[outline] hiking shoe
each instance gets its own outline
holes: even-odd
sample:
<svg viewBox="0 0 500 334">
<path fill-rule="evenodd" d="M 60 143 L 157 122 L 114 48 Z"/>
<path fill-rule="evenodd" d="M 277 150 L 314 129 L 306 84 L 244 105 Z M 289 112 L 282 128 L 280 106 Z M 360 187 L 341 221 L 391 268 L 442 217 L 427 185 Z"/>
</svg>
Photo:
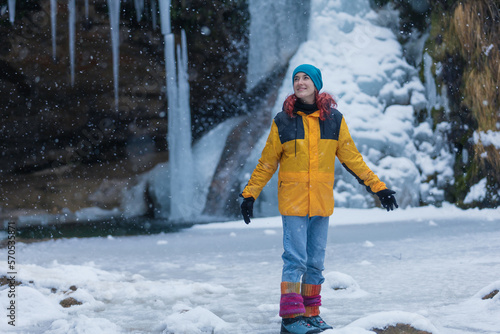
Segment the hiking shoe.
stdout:
<svg viewBox="0 0 500 334">
<path fill-rule="evenodd" d="M 301 316 L 300 316 L 295 318 L 285 319 L 282 320 L 281 329 L 281 334 L 286 334 L 290 333 L 297 334 L 310 334 L 319 333 L 323 331 L 320 329 L 315 327 L 305 320 L 307 319 Z"/>
<path fill-rule="evenodd" d="M 333 327 L 329 325 L 319 316 L 315 316 L 311 317 L 306 317 L 305 320 L 310 324 L 315 327 L 320 329 L 323 331 L 329 329 L 333 329 Z"/>
</svg>

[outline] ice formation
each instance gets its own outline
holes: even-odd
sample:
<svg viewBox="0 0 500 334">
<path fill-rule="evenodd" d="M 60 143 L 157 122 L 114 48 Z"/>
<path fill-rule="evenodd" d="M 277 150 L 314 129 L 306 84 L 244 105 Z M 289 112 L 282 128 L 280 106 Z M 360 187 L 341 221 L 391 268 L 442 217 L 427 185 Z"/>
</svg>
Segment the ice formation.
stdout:
<svg viewBox="0 0 500 334">
<path fill-rule="evenodd" d="M 114 86 L 114 90 L 115 108 L 118 109 L 119 101 L 119 42 L 120 44 L 119 35 L 119 28 L 120 0 L 107 0 L 109 11 L 110 22 L 111 38 L 112 47 L 113 65 Z"/>
<path fill-rule="evenodd" d="M 68 22 L 69 34 L 69 43 L 70 51 L 69 49 L 70 61 L 71 84 L 74 85 L 75 77 L 75 36 L 76 14 L 76 9 L 75 0 L 68 0 L 68 4 L 69 18 Z"/>
<path fill-rule="evenodd" d="M 290 58 L 305 39 L 307 35 L 309 20 L 310 1 L 299 1 L 277 0 L 273 1 L 253 0 L 249 0 L 250 23 L 249 30 L 249 57 L 247 73 L 247 90 L 250 90 L 263 79 L 279 66 L 286 65 Z"/>
<path fill-rule="evenodd" d="M 191 116 L 189 100 L 189 86 L 187 74 L 187 41 L 185 31 L 181 35 L 181 45 L 177 47 L 177 63 L 175 56 L 175 36 L 171 33 L 170 20 L 170 1 L 160 1 L 160 7 L 162 31 L 165 41 L 165 55 L 168 107 L 168 135 L 170 182 L 170 206 L 169 219 L 175 221 L 192 219 L 193 211 L 192 201 L 193 197 L 193 162 L 191 146 L 192 137 L 191 132 Z"/>
<path fill-rule="evenodd" d="M 57 12 L 57 0 L 50 0 L 50 8 L 51 26 L 52 46 L 53 59 L 55 62 L 56 58 L 56 40 Z"/>
<path fill-rule="evenodd" d="M 16 0 L 8 0 L 8 7 L 9 15 L 9 19 L 12 25 L 14 23 L 15 19 L 15 14 Z"/>
</svg>

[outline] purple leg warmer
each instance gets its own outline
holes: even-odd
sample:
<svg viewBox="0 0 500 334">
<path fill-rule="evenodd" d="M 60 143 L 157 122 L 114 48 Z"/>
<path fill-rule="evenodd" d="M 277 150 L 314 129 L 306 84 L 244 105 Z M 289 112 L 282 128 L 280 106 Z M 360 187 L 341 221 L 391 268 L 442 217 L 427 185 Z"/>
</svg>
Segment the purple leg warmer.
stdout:
<svg viewBox="0 0 500 334">
<path fill-rule="evenodd" d="M 302 295 L 297 293 L 287 293 L 281 295 L 279 317 L 291 317 L 305 313 L 305 309 Z"/>
</svg>

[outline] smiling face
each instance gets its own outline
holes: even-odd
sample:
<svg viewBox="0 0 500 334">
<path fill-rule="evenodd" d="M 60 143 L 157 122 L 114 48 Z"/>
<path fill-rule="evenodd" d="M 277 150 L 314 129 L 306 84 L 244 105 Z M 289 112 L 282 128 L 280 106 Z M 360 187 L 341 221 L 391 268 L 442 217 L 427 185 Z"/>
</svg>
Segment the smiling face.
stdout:
<svg viewBox="0 0 500 334">
<path fill-rule="evenodd" d="M 315 104 L 315 93 L 316 89 L 314 84 L 310 77 L 306 73 L 298 72 L 295 76 L 293 82 L 293 87 L 295 95 L 305 104 Z"/>
</svg>

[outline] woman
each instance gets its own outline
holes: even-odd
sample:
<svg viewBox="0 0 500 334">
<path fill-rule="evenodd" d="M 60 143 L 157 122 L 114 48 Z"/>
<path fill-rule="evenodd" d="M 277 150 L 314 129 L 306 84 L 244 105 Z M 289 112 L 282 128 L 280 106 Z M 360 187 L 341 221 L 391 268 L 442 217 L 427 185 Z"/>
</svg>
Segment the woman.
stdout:
<svg viewBox="0 0 500 334">
<path fill-rule="evenodd" d="M 353 142 L 342 114 L 336 108 L 336 102 L 329 93 L 319 93 L 323 85 L 320 69 L 308 64 L 303 64 L 294 69 L 292 77 L 294 94 L 287 97 L 283 105 L 283 111 L 277 114 L 273 121 L 270 133 L 258 164 L 241 195 L 244 199 L 241 205 L 241 212 L 247 225 L 253 215 L 253 204 L 280 164 L 278 183 L 278 202 L 283 224 L 283 265 L 281 289 L 280 312 L 282 319 L 281 333 L 294 333 L 303 334 L 317 333 L 332 327 L 325 323 L 319 315 L 321 284 L 325 281 L 322 273 L 326 247 L 329 217 L 333 213 L 334 203 L 333 193 L 335 156 L 342 164 L 368 191 L 377 195 L 382 205 L 388 211 L 398 207 L 394 196 L 395 192 L 388 189 L 368 167 Z"/>
</svg>

